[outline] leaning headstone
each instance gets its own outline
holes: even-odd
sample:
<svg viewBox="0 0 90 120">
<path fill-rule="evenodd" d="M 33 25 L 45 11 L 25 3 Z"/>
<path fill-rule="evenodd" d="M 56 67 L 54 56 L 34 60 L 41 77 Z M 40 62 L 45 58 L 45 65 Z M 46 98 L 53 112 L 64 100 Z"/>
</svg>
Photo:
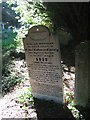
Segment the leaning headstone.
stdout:
<svg viewBox="0 0 90 120">
<path fill-rule="evenodd" d="M 47 27 L 43 26 L 34 26 L 29 30 L 28 34 L 24 40 L 23 40 L 25 51 L 26 59 L 28 67 L 30 79 L 30 81 L 32 89 L 32 93 L 35 98 L 38 98 L 48 100 L 52 100 L 56 102 L 62 103 L 63 101 L 63 88 L 62 77 L 61 64 L 60 53 L 59 42 L 57 38 L 53 35 L 52 35 Z"/>
<path fill-rule="evenodd" d="M 90 65 L 89 60 L 90 62 L 89 51 L 89 41 L 87 41 L 82 43 L 77 47 L 76 52 L 76 58 L 75 62 L 76 68 L 76 73 L 75 88 L 75 101 L 76 105 L 83 106 L 81 107 L 86 107 L 88 104 L 90 108 Z"/>
</svg>

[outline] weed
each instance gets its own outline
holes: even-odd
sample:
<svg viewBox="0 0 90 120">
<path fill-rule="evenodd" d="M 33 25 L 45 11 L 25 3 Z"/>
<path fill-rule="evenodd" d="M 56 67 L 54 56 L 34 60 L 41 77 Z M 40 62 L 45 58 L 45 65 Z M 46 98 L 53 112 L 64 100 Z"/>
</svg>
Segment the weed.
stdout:
<svg viewBox="0 0 90 120">
<path fill-rule="evenodd" d="M 32 94 L 31 88 L 27 88 L 25 92 L 24 93 L 20 95 L 19 100 L 20 103 L 22 104 L 25 111 L 28 111 L 28 106 L 30 106 L 34 105 L 34 102 Z"/>
<path fill-rule="evenodd" d="M 80 116 L 80 114 L 78 110 L 76 109 L 74 101 L 74 97 L 73 92 L 68 92 L 64 94 L 66 94 L 65 97 L 66 95 L 65 102 L 65 103 L 67 106 L 71 111 L 74 117 L 78 120 L 79 120 Z"/>
</svg>

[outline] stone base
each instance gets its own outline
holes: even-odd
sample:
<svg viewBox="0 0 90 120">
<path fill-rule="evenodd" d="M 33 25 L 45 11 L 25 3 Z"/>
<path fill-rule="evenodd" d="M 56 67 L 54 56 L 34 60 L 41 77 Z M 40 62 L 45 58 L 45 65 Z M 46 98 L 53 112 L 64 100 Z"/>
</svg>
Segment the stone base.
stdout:
<svg viewBox="0 0 90 120">
<path fill-rule="evenodd" d="M 33 97 L 34 97 L 41 100 L 54 101 L 56 103 L 63 104 L 63 97 L 62 96 L 60 97 L 51 96 L 42 94 L 34 93 L 32 91 Z"/>
</svg>

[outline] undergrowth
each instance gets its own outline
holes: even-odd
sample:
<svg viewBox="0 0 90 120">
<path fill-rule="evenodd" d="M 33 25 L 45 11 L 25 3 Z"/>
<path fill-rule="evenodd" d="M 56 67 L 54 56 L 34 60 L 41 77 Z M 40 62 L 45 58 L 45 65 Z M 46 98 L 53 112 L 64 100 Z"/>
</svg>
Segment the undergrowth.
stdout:
<svg viewBox="0 0 90 120">
<path fill-rule="evenodd" d="M 3 33 L 4 35 L 5 31 L 7 33 L 7 37 L 6 38 L 2 38 L 2 76 L 1 85 L 2 93 L 3 95 L 7 93 L 8 92 L 9 92 L 13 89 L 15 85 L 19 84 L 24 81 L 25 78 L 26 77 L 21 74 L 23 73 L 17 72 L 20 70 L 15 71 L 14 68 L 16 67 L 15 64 L 15 60 L 16 58 L 11 55 L 12 53 L 16 51 L 18 45 L 21 45 L 18 43 L 19 39 L 17 40 L 16 41 L 17 37 L 16 38 L 17 34 L 17 31 L 13 30 L 12 30 L 8 33 L 6 29 L 5 29 Z"/>
<path fill-rule="evenodd" d="M 22 104 L 24 110 L 27 111 L 28 111 L 29 107 L 29 106 L 33 106 L 34 104 L 33 96 L 32 95 L 32 91 L 30 87 L 25 90 L 27 91 L 25 91 L 20 95 L 18 99 L 20 104 Z"/>
<path fill-rule="evenodd" d="M 77 108 L 74 102 L 74 93 L 72 92 L 66 92 L 65 95 L 66 93 L 65 97 L 66 96 L 65 102 L 66 106 L 70 109 L 73 115 L 76 120 L 87 120 L 87 115 L 88 117 L 87 113 L 87 112 L 88 111 L 84 110 L 81 108 L 81 111 L 78 109 Z M 82 111 L 83 110 L 83 112 L 80 112 Z"/>
</svg>

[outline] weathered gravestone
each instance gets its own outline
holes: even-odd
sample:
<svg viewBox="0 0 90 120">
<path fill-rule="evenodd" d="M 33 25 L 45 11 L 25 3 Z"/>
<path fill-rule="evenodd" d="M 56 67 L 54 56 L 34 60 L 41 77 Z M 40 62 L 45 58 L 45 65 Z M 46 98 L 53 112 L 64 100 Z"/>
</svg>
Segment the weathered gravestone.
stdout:
<svg viewBox="0 0 90 120">
<path fill-rule="evenodd" d="M 28 34 L 24 40 L 23 40 L 25 51 L 26 59 L 28 67 L 30 79 L 30 81 L 32 89 L 32 93 L 35 98 L 45 99 L 48 100 L 52 100 L 56 102 L 62 103 L 63 101 L 63 88 L 62 79 L 61 64 L 59 42 L 57 38 L 53 35 L 52 35 L 47 27 L 43 26 L 34 26 L 29 30 Z"/>
<path fill-rule="evenodd" d="M 89 49 L 89 45 L 90 45 L 89 41 L 87 41 L 82 43 L 77 47 L 76 52 L 76 58 L 75 62 L 76 68 L 76 73 L 75 88 L 75 101 L 76 105 L 83 106 L 81 107 L 86 107 L 86 106 L 90 107 L 90 65 L 89 61 L 90 63 Z"/>
</svg>

